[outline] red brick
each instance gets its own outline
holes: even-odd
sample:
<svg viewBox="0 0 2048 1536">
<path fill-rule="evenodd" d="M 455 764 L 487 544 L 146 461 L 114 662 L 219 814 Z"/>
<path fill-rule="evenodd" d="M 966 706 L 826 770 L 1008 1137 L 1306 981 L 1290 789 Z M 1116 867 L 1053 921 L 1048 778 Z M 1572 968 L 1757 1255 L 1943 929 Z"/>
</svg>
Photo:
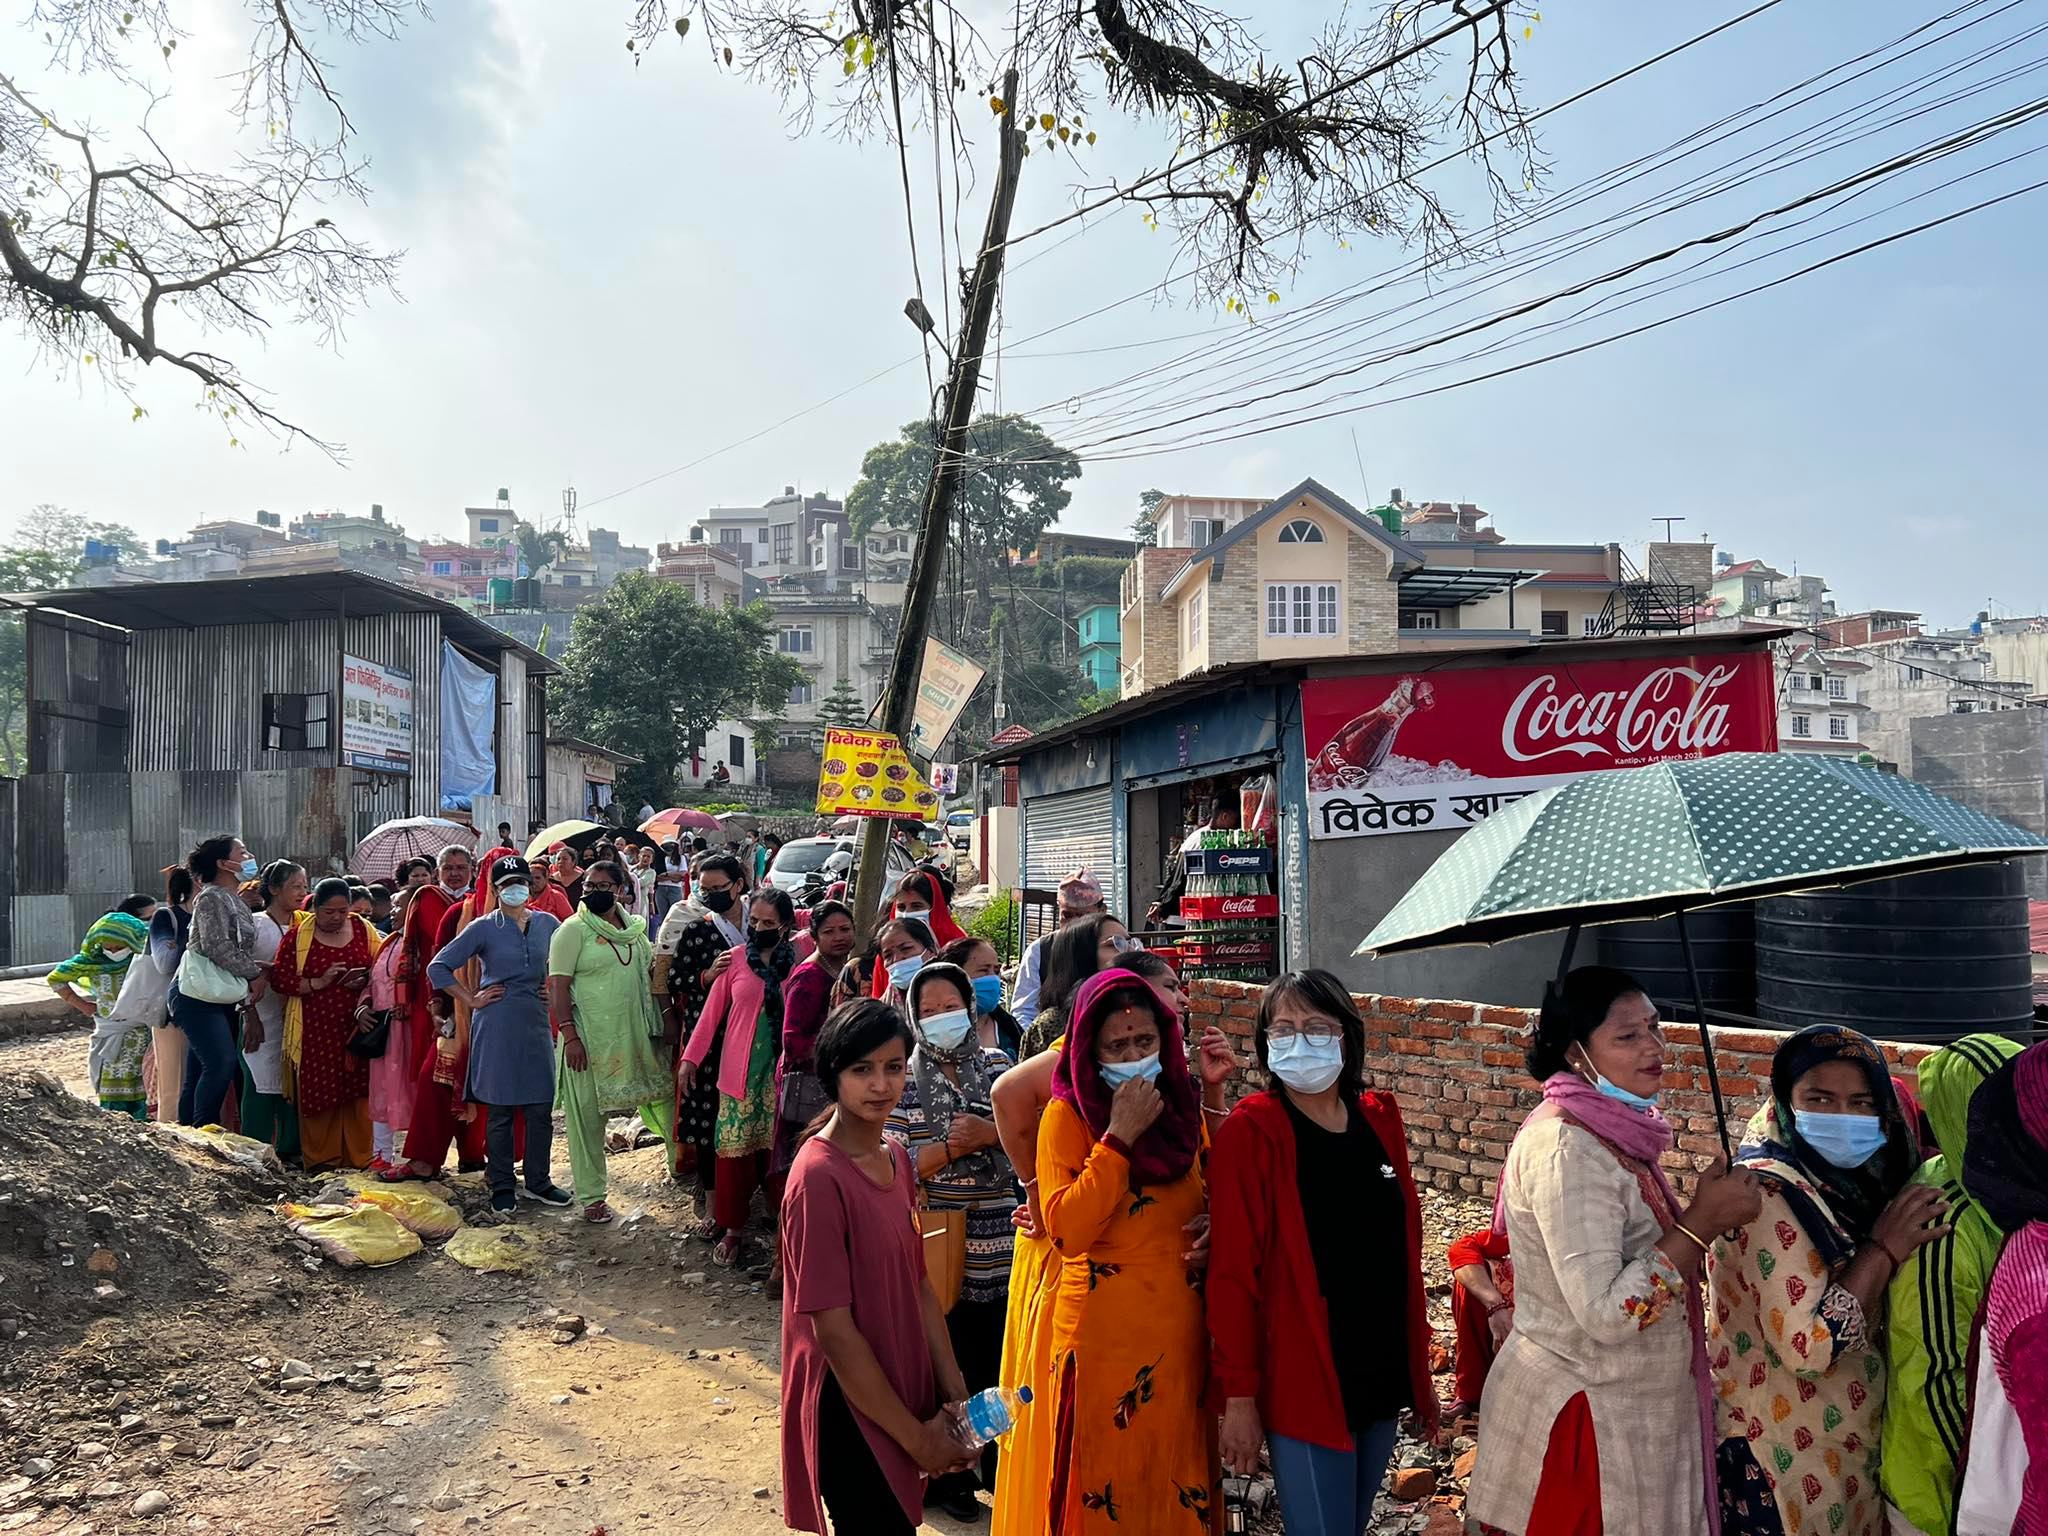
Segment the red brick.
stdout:
<svg viewBox="0 0 2048 1536">
<path fill-rule="evenodd" d="M 1396 1038 L 1389 1041 L 1389 1049 L 1397 1055 L 1422 1057 L 1436 1054 L 1432 1042 L 1403 1038 Z"/>
<path fill-rule="evenodd" d="M 1421 1161 L 1425 1166 L 1453 1173 L 1468 1173 L 1470 1169 L 1470 1159 L 1445 1152 L 1433 1150 L 1423 1153 Z"/>
<path fill-rule="evenodd" d="M 1375 1003 L 1373 1011 L 1386 1015 L 1411 1016 L 1421 1012 L 1423 1006 L 1414 999 L 1387 997 L 1380 997 Z"/>
<path fill-rule="evenodd" d="M 1426 1002 L 1422 1010 L 1426 1018 L 1462 1023 L 1474 1022 L 1477 1010 L 1475 1005 L 1457 1002 Z"/>
<path fill-rule="evenodd" d="M 1407 1033 L 1416 1038 L 1446 1041 L 1451 1041 L 1459 1038 L 1457 1031 L 1449 1024 L 1424 1017 L 1409 1026 Z"/>
<path fill-rule="evenodd" d="M 1516 1030 L 1527 1030 L 1535 1017 L 1533 1011 L 1506 1007 L 1484 1006 L 1478 1010 L 1478 1017 L 1482 1023 L 1504 1026 Z"/>
<path fill-rule="evenodd" d="M 1497 1067 L 1514 1067 L 1524 1064 L 1523 1053 L 1510 1050 L 1487 1048 L 1480 1051 L 1480 1060 L 1483 1065 Z"/>
</svg>

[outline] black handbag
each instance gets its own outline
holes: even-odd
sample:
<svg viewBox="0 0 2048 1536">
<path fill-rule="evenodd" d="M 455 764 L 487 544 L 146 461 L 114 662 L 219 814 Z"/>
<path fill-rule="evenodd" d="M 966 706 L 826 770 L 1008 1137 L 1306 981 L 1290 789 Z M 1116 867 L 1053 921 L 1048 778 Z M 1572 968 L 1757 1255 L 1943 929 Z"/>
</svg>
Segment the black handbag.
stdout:
<svg viewBox="0 0 2048 1536">
<path fill-rule="evenodd" d="M 364 1059 L 381 1058 L 387 1050 L 392 1019 L 392 1011 L 384 1010 L 373 1013 L 371 1026 L 353 1035 L 347 1043 L 347 1049 L 351 1054 Z"/>
</svg>

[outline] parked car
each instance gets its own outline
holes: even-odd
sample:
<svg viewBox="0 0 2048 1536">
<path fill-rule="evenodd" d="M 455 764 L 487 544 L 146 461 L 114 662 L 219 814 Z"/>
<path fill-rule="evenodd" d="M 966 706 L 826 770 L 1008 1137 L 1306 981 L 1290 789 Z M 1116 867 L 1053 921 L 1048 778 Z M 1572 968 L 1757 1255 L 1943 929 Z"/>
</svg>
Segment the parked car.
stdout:
<svg viewBox="0 0 2048 1536">
<path fill-rule="evenodd" d="M 835 853 L 844 851 L 848 857 L 840 862 L 840 870 L 851 864 L 858 839 L 850 836 L 820 836 L 791 840 L 784 844 L 767 873 L 766 882 L 795 895 L 808 885 L 830 883 L 844 876 L 837 870 L 828 871 L 827 866 Z M 911 862 L 906 853 L 892 842 L 888 850 L 887 872 L 892 883 L 910 870 Z"/>
<path fill-rule="evenodd" d="M 970 846 L 976 819 L 974 812 L 962 810 L 951 813 L 946 820 L 946 831 L 956 849 L 965 850 Z"/>
</svg>

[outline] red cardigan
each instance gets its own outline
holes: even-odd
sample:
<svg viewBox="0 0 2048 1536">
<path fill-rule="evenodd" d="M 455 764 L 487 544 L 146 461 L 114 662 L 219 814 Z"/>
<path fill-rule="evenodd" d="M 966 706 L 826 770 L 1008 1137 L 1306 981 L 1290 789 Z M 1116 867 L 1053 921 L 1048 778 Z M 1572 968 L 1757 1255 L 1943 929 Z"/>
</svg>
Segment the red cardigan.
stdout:
<svg viewBox="0 0 2048 1536">
<path fill-rule="evenodd" d="M 1278 1091 L 1267 1091 L 1242 1100 L 1217 1133 L 1209 1162 L 1211 1234 L 1207 1297 L 1214 1388 L 1220 1397 L 1255 1397 L 1266 1431 L 1336 1450 L 1353 1447 L 1331 1350 L 1327 1309 L 1320 1291 L 1298 1191 L 1294 1133 Z M 1421 1215 L 1399 1110 L 1392 1094 L 1366 1092 L 1359 1106 L 1396 1172 L 1406 1213 L 1403 1258 L 1411 1273 L 1406 1331 L 1411 1387 L 1418 1420 L 1433 1433 L 1440 1414 L 1427 1359 L 1430 1338 L 1421 1270 Z"/>
</svg>

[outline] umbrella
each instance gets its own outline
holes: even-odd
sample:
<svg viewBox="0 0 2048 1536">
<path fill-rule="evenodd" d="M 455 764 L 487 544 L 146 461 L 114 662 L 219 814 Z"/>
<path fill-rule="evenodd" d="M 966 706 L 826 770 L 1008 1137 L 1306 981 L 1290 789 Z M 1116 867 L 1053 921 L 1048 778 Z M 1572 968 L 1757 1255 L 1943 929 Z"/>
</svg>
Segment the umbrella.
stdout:
<svg viewBox="0 0 2048 1536">
<path fill-rule="evenodd" d="M 681 830 L 711 832 L 721 830 L 716 816 L 694 808 L 670 807 L 641 823 L 640 830 L 661 840 L 673 840 Z"/>
<path fill-rule="evenodd" d="M 350 857 L 350 869 L 362 879 L 384 878 L 394 874 L 398 865 L 414 857 L 435 858 L 443 848 L 454 845 L 473 851 L 477 837 L 473 828 L 439 817 L 416 817 L 391 820 L 380 824 L 358 842 Z"/>
<path fill-rule="evenodd" d="M 525 857 L 532 861 L 559 843 L 583 853 L 592 843 L 607 838 L 643 846 L 658 846 L 657 841 L 642 831 L 612 827 L 582 819 L 572 819 L 556 823 L 542 830 L 531 839 L 525 851 Z"/>
<path fill-rule="evenodd" d="M 1588 774 L 1507 805 L 1453 844 L 1364 939 L 1357 952 L 1381 955 L 1569 930 L 1561 970 L 1567 966 L 1581 925 L 1676 917 L 1725 1151 L 1728 1147 L 1725 1112 L 1684 914 L 1702 907 L 2048 851 L 2048 841 L 1878 768 L 1810 754 L 1733 753 Z"/>
</svg>

